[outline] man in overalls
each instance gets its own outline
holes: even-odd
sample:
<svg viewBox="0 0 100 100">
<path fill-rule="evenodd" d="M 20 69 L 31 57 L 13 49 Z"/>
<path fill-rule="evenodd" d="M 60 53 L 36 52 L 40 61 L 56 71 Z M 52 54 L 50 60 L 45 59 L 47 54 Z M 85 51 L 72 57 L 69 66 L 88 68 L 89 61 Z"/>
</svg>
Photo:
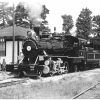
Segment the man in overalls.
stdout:
<svg viewBox="0 0 100 100">
<path fill-rule="evenodd" d="M 2 71 L 5 72 L 6 72 L 6 63 L 5 59 L 3 59 L 2 66 Z"/>
</svg>

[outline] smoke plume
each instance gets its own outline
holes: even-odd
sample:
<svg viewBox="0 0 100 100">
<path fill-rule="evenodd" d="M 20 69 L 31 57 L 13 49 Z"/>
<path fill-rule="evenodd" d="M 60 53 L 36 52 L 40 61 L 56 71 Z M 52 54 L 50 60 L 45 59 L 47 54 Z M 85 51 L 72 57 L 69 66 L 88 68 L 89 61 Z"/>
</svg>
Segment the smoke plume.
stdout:
<svg viewBox="0 0 100 100">
<path fill-rule="evenodd" d="M 23 4 L 26 10 L 27 8 L 29 15 L 29 17 L 32 21 L 33 25 L 38 26 L 39 26 L 42 20 L 41 17 L 42 8 L 42 4 L 37 3 L 25 2 Z"/>
<path fill-rule="evenodd" d="M 26 10 L 28 10 L 29 17 L 32 22 L 35 26 L 39 26 L 42 21 L 40 14 L 41 14 L 42 10 L 42 8 L 43 2 L 40 2 L 41 0 L 36 1 L 38 0 L 5 0 L 2 2 L 8 2 L 9 6 L 13 6 L 13 3 L 15 7 L 19 4 L 23 5 L 24 6 Z M 39 2 L 38 3 L 38 1 L 39 1 Z"/>
</svg>

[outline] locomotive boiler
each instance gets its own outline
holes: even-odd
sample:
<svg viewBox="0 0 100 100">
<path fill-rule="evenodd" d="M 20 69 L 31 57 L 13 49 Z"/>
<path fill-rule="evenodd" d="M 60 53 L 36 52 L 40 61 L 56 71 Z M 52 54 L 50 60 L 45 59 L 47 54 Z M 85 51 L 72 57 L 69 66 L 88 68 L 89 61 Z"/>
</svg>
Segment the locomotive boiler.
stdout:
<svg viewBox="0 0 100 100">
<path fill-rule="evenodd" d="M 36 74 L 40 75 L 44 74 L 48 74 L 53 75 L 55 73 L 63 73 L 67 72 L 71 70 L 73 70 L 73 62 L 77 62 L 73 59 L 76 57 L 77 59 L 79 52 L 79 42 L 78 38 L 74 37 L 70 35 L 62 36 L 54 36 L 46 39 L 42 38 L 38 38 L 34 37 L 34 39 L 29 31 L 28 36 L 28 37 L 27 37 L 23 44 L 23 48 L 22 50 L 24 57 L 22 61 L 23 62 L 19 64 L 18 69 L 20 75 L 30 73 L 33 69 L 33 73 Z M 79 58 L 77 61 L 78 62 L 80 62 Z"/>
</svg>

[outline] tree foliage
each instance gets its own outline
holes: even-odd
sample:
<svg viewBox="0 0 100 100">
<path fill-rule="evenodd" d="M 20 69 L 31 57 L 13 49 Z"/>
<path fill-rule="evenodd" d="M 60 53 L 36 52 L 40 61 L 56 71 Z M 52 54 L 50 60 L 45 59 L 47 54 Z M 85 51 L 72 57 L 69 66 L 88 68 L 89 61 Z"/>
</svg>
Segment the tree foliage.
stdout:
<svg viewBox="0 0 100 100">
<path fill-rule="evenodd" d="M 93 22 L 92 26 L 93 24 L 93 33 L 97 33 L 97 35 L 100 35 L 100 15 L 96 15 L 98 16 L 93 16 L 93 20 L 92 20 Z"/>
<path fill-rule="evenodd" d="M 48 13 L 49 15 L 49 11 L 45 5 L 42 6 L 41 19 L 43 20 L 40 26 L 41 29 L 40 30 L 44 33 L 51 31 L 50 30 L 48 26 L 48 21 L 46 19 Z"/>
<path fill-rule="evenodd" d="M 32 30 L 34 27 L 34 22 L 35 20 L 38 24 L 38 21 L 35 19 L 34 18 L 32 19 L 29 14 L 29 9 L 26 9 L 23 4 L 23 3 L 20 2 L 15 8 L 6 6 L 8 5 L 8 3 L 2 2 L 0 2 L 0 23 L 1 21 L 0 27 L 5 27 L 6 25 L 11 26 L 13 25 L 13 21 L 15 21 L 15 24 L 19 26 L 26 27 L 30 27 Z M 49 15 L 49 11 L 45 5 L 42 6 L 42 11 L 40 15 L 40 16 L 42 20 L 42 22 L 39 22 L 40 26 L 42 31 L 46 31 L 44 32 L 50 31 L 49 27 L 46 25 L 48 25 L 48 21 L 46 19 L 48 13 Z M 14 17 L 13 19 L 13 15 L 15 15 Z"/>
<path fill-rule="evenodd" d="M 45 5 L 42 6 L 41 18 L 45 20 L 47 16 L 45 15 L 49 14 L 49 11 Z"/>
<path fill-rule="evenodd" d="M 12 7 L 8 7 L 8 3 L 4 2 L 0 2 L 0 19 L 1 23 L 0 24 L 0 28 L 6 27 L 9 23 L 8 23 L 11 18 L 12 20 L 12 16 L 13 8 Z"/>
<path fill-rule="evenodd" d="M 92 19 L 91 21 L 92 17 L 91 16 L 92 12 L 87 8 L 84 9 L 83 8 L 76 22 L 77 32 L 77 36 L 83 38 L 88 39 L 88 37 L 91 31 L 92 25 Z"/>
<path fill-rule="evenodd" d="M 73 25 L 73 20 L 71 15 L 63 15 L 61 16 L 63 20 L 63 29 L 66 34 L 70 34 L 70 30 L 72 29 Z"/>
<path fill-rule="evenodd" d="M 30 22 L 28 18 L 28 13 L 27 9 L 25 9 L 23 4 L 21 3 L 20 3 L 16 6 L 15 15 L 15 24 L 18 25 L 25 27 L 29 27 L 30 26 Z"/>
<path fill-rule="evenodd" d="M 28 25 L 28 28 L 30 24 L 28 18 L 28 13 L 26 9 L 24 7 L 22 3 L 20 3 L 16 6 L 15 10 L 13 7 L 8 7 L 8 5 L 7 7 L 8 3 L 2 2 L 0 4 L 0 19 L 2 22 L 0 25 L 0 27 L 4 27 L 8 25 L 8 26 L 12 26 L 13 24 L 13 14 L 15 14 L 15 18 L 14 21 L 15 19 L 15 24 L 20 26 L 27 27 Z"/>
</svg>

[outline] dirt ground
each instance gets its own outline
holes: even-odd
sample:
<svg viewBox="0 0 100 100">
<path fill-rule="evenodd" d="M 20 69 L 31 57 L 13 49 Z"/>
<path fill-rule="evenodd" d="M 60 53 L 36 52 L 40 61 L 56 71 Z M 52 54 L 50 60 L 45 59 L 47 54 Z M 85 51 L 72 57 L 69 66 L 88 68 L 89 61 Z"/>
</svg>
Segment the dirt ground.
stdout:
<svg viewBox="0 0 100 100">
<path fill-rule="evenodd" d="M 12 75 L 11 72 L 8 72 L 0 71 L 0 81 L 8 79 L 14 77 L 13 73 Z"/>
<path fill-rule="evenodd" d="M 61 76 L 54 77 L 50 78 L 40 79 L 39 81 L 31 79 L 26 83 L 20 84 L 13 86 L 6 87 L 4 88 L 0 88 L 0 99 L 71 99 L 76 95 L 85 89 L 86 89 L 94 84 L 99 81 L 100 81 L 100 69 L 93 69 L 95 70 L 90 70 L 82 72 L 69 73 L 69 74 Z M 86 98 L 84 99 L 88 99 L 89 95 L 92 98 L 96 99 L 96 98 L 100 99 L 99 92 L 100 94 L 99 88 L 98 91 L 97 91 L 93 93 L 92 94 L 95 94 L 91 96 L 91 92 L 90 93 L 86 93 L 88 94 L 87 96 L 85 95 L 80 97 L 81 99 Z"/>
</svg>

